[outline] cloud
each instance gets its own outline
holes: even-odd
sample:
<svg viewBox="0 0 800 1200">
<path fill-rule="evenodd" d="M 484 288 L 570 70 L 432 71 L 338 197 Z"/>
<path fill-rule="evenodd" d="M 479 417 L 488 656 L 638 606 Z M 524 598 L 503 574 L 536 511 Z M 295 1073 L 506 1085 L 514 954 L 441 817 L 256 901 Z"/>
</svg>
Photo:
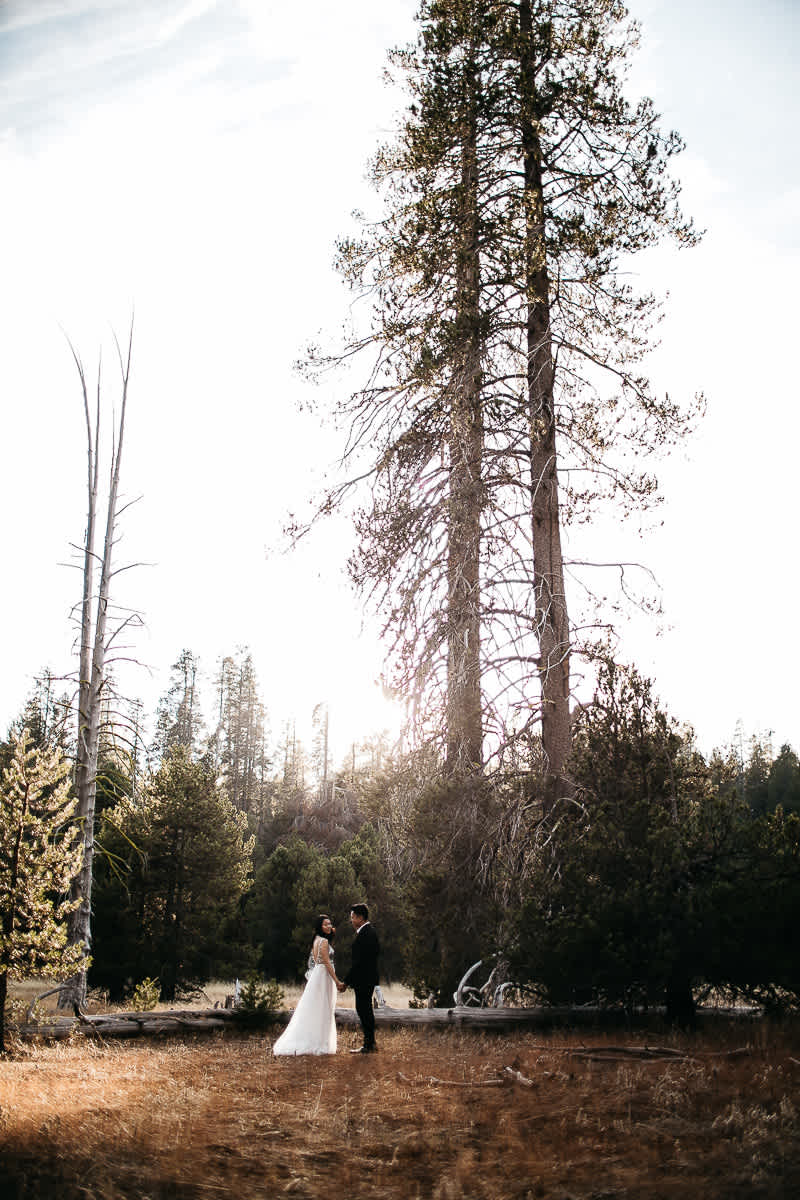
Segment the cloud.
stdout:
<svg viewBox="0 0 800 1200">
<path fill-rule="evenodd" d="M 161 43 L 171 40 L 187 25 L 217 7 L 217 0 L 191 0 L 180 11 L 163 23 L 156 36 L 156 41 Z"/>
<path fill-rule="evenodd" d="M 261 79 L 271 79 L 275 73 L 247 42 L 248 25 L 236 6 L 220 7 L 216 0 L 193 0 L 188 4 L 141 3 L 135 7 L 96 2 L 92 4 L 68 3 L 47 6 L 46 16 L 36 21 L 13 20 L 0 27 L 0 58 L 4 63 L 4 94 L 0 104 L 0 130 L 13 129 L 34 153 L 47 144 L 64 138 L 84 136 L 86 123 L 98 113 L 115 113 L 124 124 L 127 112 L 133 121 L 157 104 L 164 114 L 190 110 L 198 94 L 216 89 L 222 100 Z"/>
</svg>

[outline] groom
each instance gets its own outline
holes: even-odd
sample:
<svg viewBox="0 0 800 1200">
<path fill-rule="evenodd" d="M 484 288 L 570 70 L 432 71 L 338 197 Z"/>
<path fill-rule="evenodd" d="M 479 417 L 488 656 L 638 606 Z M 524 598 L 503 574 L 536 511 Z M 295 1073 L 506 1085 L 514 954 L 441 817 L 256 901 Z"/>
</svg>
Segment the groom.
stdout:
<svg viewBox="0 0 800 1200">
<path fill-rule="evenodd" d="M 350 919 L 356 935 L 352 947 L 352 965 L 343 982 L 338 985 L 340 991 L 344 991 L 348 986 L 354 988 L 356 1010 L 363 1030 L 364 1046 L 350 1053 L 375 1053 L 375 1020 L 372 1002 L 373 989 L 378 983 L 377 960 L 380 948 L 377 934 L 370 922 L 367 906 L 361 903 L 352 905 Z"/>
</svg>

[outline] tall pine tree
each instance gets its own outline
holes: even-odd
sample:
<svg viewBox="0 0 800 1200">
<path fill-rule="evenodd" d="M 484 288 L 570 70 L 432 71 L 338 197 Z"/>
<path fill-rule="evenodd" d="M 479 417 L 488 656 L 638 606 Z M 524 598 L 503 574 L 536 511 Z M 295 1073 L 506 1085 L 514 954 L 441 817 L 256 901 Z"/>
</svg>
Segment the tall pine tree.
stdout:
<svg viewBox="0 0 800 1200">
<path fill-rule="evenodd" d="M 352 474 L 323 498 L 322 511 L 348 501 L 357 480 L 370 489 L 355 513 L 358 544 L 351 563 L 354 580 L 383 610 L 397 686 L 415 697 L 419 727 L 439 739 L 448 769 L 473 769 L 510 739 L 540 728 L 546 767 L 548 800 L 569 785 L 563 775 L 570 742 L 570 659 L 579 640 L 568 619 L 565 574 L 585 569 L 567 559 L 562 543 L 566 523 L 593 517 L 604 500 L 632 510 L 657 499 L 657 482 L 637 461 L 685 434 L 689 416 L 653 391 L 641 367 L 658 307 L 654 296 L 637 294 L 624 275 L 630 255 L 668 237 L 689 245 L 696 237 L 680 212 L 668 164 L 682 146 L 676 134 L 662 134 L 650 100 L 632 104 L 625 95 L 625 70 L 637 36 L 618 0 L 424 0 L 417 46 L 394 55 L 394 67 L 407 81 L 411 101 L 395 142 L 377 155 L 373 175 L 385 198 L 385 214 L 359 238 L 342 242 L 340 264 L 348 281 L 371 302 L 371 325 L 351 339 L 342 356 L 365 358 L 367 383 L 340 407 L 351 429 L 343 457 Z"/>
</svg>

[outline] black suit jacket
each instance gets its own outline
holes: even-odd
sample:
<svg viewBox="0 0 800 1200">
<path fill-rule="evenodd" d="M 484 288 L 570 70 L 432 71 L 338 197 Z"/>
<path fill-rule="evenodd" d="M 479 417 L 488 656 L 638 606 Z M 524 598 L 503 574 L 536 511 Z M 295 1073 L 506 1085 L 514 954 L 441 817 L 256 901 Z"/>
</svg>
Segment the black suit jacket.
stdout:
<svg viewBox="0 0 800 1200">
<path fill-rule="evenodd" d="M 377 960 L 380 950 L 379 939 L 371 923 L 365 923 L 355 936 L 352 946 L 352 962 L 350 970 L 345 977 L 344 982 L 355 990 L 372 988 L 378 984 L 378 977 Z"/>
</svg>

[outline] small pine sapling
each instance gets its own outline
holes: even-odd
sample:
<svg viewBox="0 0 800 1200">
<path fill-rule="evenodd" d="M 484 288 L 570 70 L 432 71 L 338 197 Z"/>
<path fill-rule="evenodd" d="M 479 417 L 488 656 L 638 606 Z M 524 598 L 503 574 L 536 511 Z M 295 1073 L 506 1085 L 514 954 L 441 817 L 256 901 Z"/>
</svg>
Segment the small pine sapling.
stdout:
<svg viewBox="0 0 800 1200">
<path fill-rule="evenodd" d="M 76 903 L 64 898 L 81 866 L 83 850 L 83 830 L 72 821 L 77 803 L 71 794 L 68 763 L 59 749 L 35 749 L 28 729 L 10 739 L 10 758 L 0 778 L 0 1052 L 5 1051 L 4 1014 L 9 980 L 43 975 L 62 980 L 86 962 L 84 945 L 67 945 L 66 918 Z"/>
</svg>

